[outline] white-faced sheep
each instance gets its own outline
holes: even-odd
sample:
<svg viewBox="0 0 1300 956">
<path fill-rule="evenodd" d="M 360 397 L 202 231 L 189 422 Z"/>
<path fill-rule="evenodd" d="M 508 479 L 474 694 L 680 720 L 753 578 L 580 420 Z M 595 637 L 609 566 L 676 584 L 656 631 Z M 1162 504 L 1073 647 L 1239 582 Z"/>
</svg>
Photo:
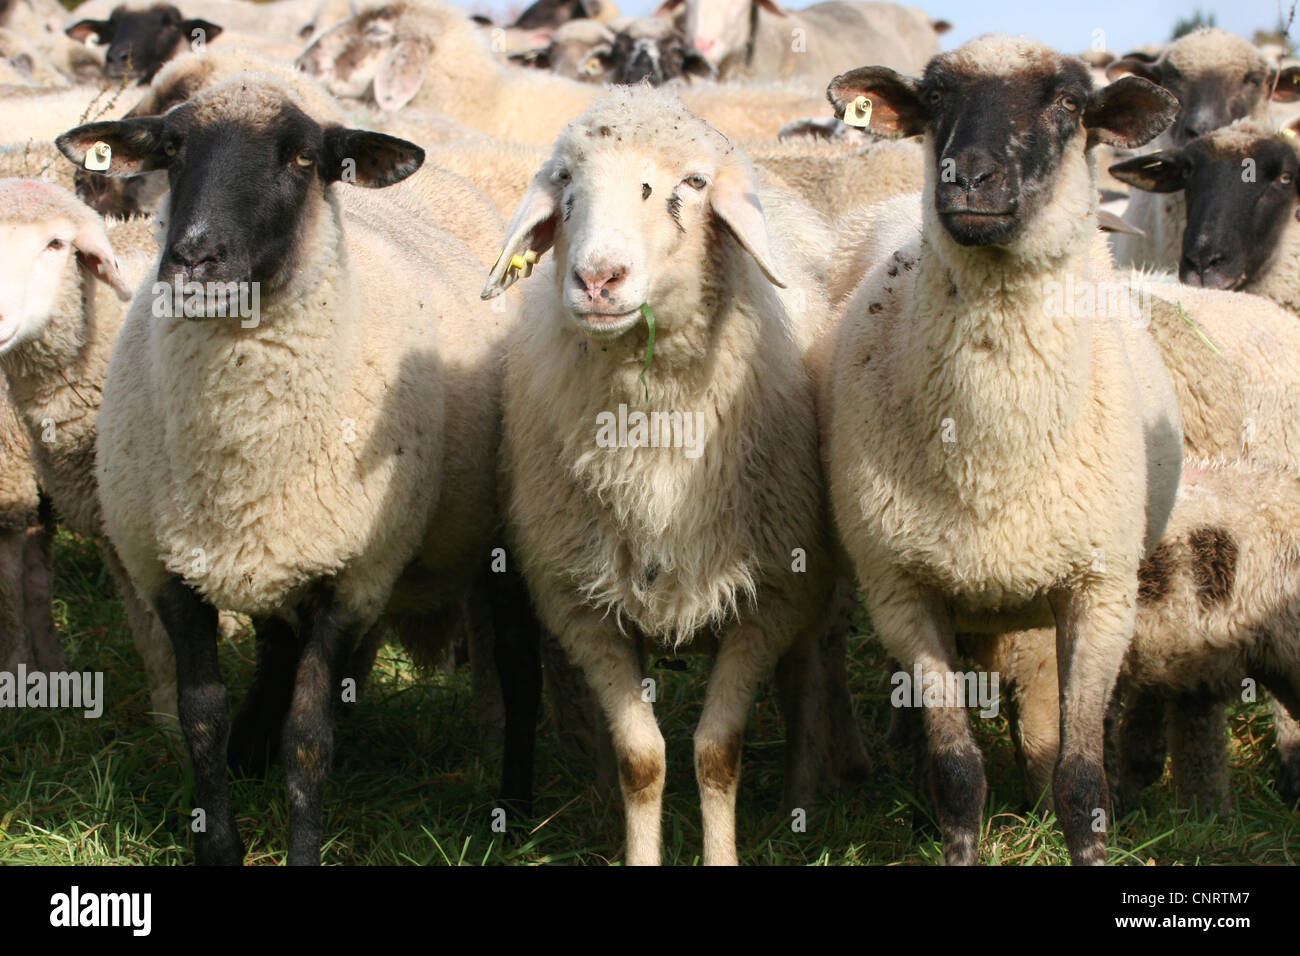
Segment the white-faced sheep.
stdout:
<svg viewBox="0 0 1300 956">
<path fill-rule="evenodd" d="M 777 676 L 787 720 L 787 801 L 813 788 L 812 754 L 827 747 L 816 686 L 818 624 L 828 597 L 829 568 L 812 387 L 802 356 L 825 312 L 814 281 L 800 274 L 785 231 L 765 225 L 753 169 L 728 140 L 662 92 L 637 87 L 613 92 L 566 128 L 511 219 L 501 260 L 491 272 L 484 296 L 497 295 L 524 256 L 555 251 L 526 289 L 523 316 L 509 347 L 506 370 L 504 459 L 508 527 L 539 615 L 595 691 L 611 728 L 626 811 L 628 863 L 658 864 L 666 747 L 643 683 L 642 654 L 654 651 L 717 650 L 703 712 L 695 734 L 695 764 L 703 812 L 705 864 L 735 864 L 735 807 L 744 723 L 759 680 L 780 659 Z M 779 292 L 788 279 L 805 287 Z"/>
<path fill-rule="evenodd" d="M 1108 802 L 1101 747 L 1105 710 L 1132 633 L 1139 557 L 1159 539 L 1175 496 L 1181 459 L 1179 414 L 1171 385 L 1154 346 L 1141 330 L 1050 305 L 1054 284 L 1097 281 L 1096 173 L 1088 149 L 1099 142 L 1139 146 L 1172 122 L 1177 103 L 1166 91 L 1137 77 L 1095 91 L 1084 63 L 1024 39 L 988 35 L 933 59 L 920 80 L 873 66 L 834 79 L 827 91 L 839 115 L 862 96 L 872 103 L 870 129 L 881 134 L 923 135 L 927 155 L 923 234 L 903 255 L 878 266 L 848 302 L 833 347 L 821 403 L 833 512 L 881 641 L 908 673 L 918 668 L 929 682 L 956 671 L 954 636 L 958 631 L 988 634 L 1055 619 L 1065 739 L 1054 776 L 1058 813 L 1075 863 L 1103 863 L 1106 837 L 1092 826 Z M 982 763 L 962 706 L 924 708 L 931 771 L 948 862 L 974 863 L 985 788 Z"/>
<path fill-rule="evenodd" d="M 1222 29 L 1206 28 L 1191 32 L 1172 43 L 1152 62 L 1129 55 L 1108 65 L 1106 74 L 1113 79 L 1127 74 L 1143 77 L 1168 89 L 1181 103 L 1175 123 L 1151 144 L 1151 150 L 1185 146 L 1195 138 L 1241 118 L 1267 122 L 1270 95 L 1277 77 L 1277 69 L 1252 44 Z M 1118 265 L 1166 269 L 1176 268 L 1187 214 L 1180 194 L 1156 195 L 1140 192 L 1132 194 L 1123 218 L 1143 234 L 1118 234 L 1112 242 Z"/>
<path fill-rule="evenodd" d="M 507 140 L 549 146 L 567 122 L 581 113 L 601 92 L 598 88 L 544 72 L 507 67 L 490 54 L 488 41 L 460 10 L 440 0 L 374 0 L 354 17 L 321 36 L 298 59 L 298 66 L 321 79 L 334 96 L 356 99 L 371 98 L 382 110 L 393 111 L 408 105 L 445 114 L 473 128 Z M 788 120 L 816 111 L 819 99 L 810 92 L 772 85 L 744 89 L 707 85 L 681 91 L 683 103 L 727 134 L 741 140 L 771 138 Z"/>
<path fill-rule="evenodd" d="M 939 49 L 938 37 L 950 27 L 945 21 L 935 21 L 919 9 L 893 3 L 832 0 L 797 10 L 788 10 L 775 0 L 665 0 L 658 9 L 662 13 L 683 9 L 686 36 L 724 79 L 788 80 L 794 76 L 824 82 L 827 78 L 864 62 L 875 63 L 910 72 L 919 70 Z"/>
<path fill-rule="evenodd" d="M 176 714 L 175 677 L 170 647 L 156 619 L 131 588 L 111 547 L 103 539 L 102 513 L 94 475 L 94 446 L 100 391 L 133 284 L 144 275 L 157 249 L 144 222 L 116 224 L 107 230 L 102 219 L 60 186 L 38 181 L 13 179 L 0 182 L 0 223 L 5 265 L 0 291 L 0 323 L 5 329 L 0 361 L 14 403 L 27 429 L 39 479 L 61 521 L 75 533 L 101 541 L 101 552 L 122 597 L 134 641 L 144 663 L 155 713 Z"/>
<path fill-rule="evenodd" d="M 1251 462 L 1209 463 L 1189 459 L 1184 468 L 1178 499 L 1162 541 L 1141 563 L 1135 638 L 1126 657 L 1121 685 L 1126 703 L 1117 726 L 1113 728 L 1116 801 L 1124 811 L 1133 809 L 1142 790 L 1164 771 L 1167 704 L 1174 785 L 1181 802 L 1207 812 L 1225 806 L 1229 797 L 1223 702 L 1248 696 L 1254 681 L 1276 695 L 1281 764 L 1294 772 L 1292 714 L 1300 714 L 1300 590 L 1296 517 L 1300 510 L 1300 475 L 1290 468 Z M 982 667 L 1002 673 L 1010 692 L 1015 730 L 1032 800 L 1047 785 L 1056 755 L 1059 717 L 1053 700 L 1056 676 L 1049 634 L 1028 631 L 998 645 L 972 646 Z M 1278 789 L 1289 803 L 1300 797 L 1292 779 L 1283 776 Z"/>
<path fill-rule="evenodd" d="M 96 464 L 107 531 L 136 585 L 159 614 L 176 651 L 180 718 L 195 770 L 196 804 L 206 810 L 207 828 L 195 847 L 201 863 L 238 863 L 243 853 L 225 778 L 231 722 L 216 656 L 217 606 L 245 612 L 259 624 L 259 674 L 235 728 L 241 746 L 279 747 L 286 770 L 290 808 L 289 863 L 319 862 L 323 790 L 332 752 L 334 705 L 351 658 L 379 622 L 395 618 L 405 640 L 427 656 L 444 633 L 399 626 L 455 607 L 475 583 L 508 590 L 511 574 L 487 574 L 497 536 L 495 471 L 501 350 L 511 315 L 474 300 L 469 286 L 482 267 L 468 248 L 434 225 L 407 221 L 383 193 L 335 184 L 387 187 L 415 172 L 424 155 L 404 140 L 313 120 L 290 86 L 251 73 L 205 90 L 164 115 L 82 126 L 59 137 L 58 146 L 76 163 L 100 142 L 110 146 L 110 174 L 167 168 L 171 188 L 157 217 L 163 238 L 156 272 L 160 284 L 200 283 L 205 295 L 187 295 L 182 318 L 171 295 L 144 285 L 130 307 L 105 383 Z M 507 691 L 505 795 L 526 804 L 531 790 L 531 734 L 537 701 L 536 646 L 525 601 L 499 596 L 495 602 L 498 650 Z M 258 290 L 260 305 L 251 320 L 220 318 L 231 290 Z"/>
</svg>

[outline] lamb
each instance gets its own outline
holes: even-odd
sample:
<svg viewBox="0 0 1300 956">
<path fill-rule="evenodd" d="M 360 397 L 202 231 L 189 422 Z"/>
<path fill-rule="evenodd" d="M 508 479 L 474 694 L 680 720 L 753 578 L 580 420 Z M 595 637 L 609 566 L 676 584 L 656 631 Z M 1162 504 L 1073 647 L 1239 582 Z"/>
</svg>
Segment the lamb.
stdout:
<svg viewBox="0 0 1300 956">
<path fill-rule="evenodd" d="M 1053 284 L 1101 279 L 1096 221 L 1096 172 L 1087 150 L 1100 142 L 1137 147 L 1162 131 L 1174 118 L 1177 102 L 1158 86 L 1135 76 L 1094 91 L 1085 64 L 1026 39 L 987 35 L 933 59 L 920 80 L 870 66 L 834 78 L 827 91 L 839 117 L 862 96 L 873 105 L 868 128 L 883 135 L 923 135 L 927 155 L 923 234 L 873 271 L 849 300 L 829 350 L 819 401 L 833 515 L 882 642 L 906 673 L 919 669 L 929 687 L 956 671 L 954 633 L 989 634 L 1056 621 L 1064 738 L 1053 781 L 1059 817 L 1074 863 L 1103 864 L 1106 837 L 1093 826 L 1108 806 L 1101 740 L 1106 707 L 1132 634 L 1139 557 L 1159 540 L 1175 496 L 1182 456 L 1178 404 L 1154 345 L 1141 328 L 1051 307 Z M 924 707 L 929 764 L 949 864 L 975 863 L 984 788 L 982 761 L 962 706 Z"/>
<path fill-rule="evenodd" d="M 531 747 L 538 696 L 536 633 L 510 573 L 488 574 L 499 540 L 494 502 L 500 359 L 511 314 L 473 301 L 465 289 L 481 266 L 468 248 L 437 227 L 409 217 L 381 191 L 418 170 L 423 151 L 404 140 L 315 120 L 291 86 L 265 74 L 242 74 L 202 91 L 164 115 L 85 125 L 60 136 L 56 145 L 76 163 L 99 142 L 109 145 L 111 175 L 166 167 L 171 186 L 159 214 L 158 288 L 143 285 L 130 306 L 105 382 L 97 446 L 97 471 L 107 533 L 140 592 L 156 610 L 176 651 L 180 718 L 194 768 L 196 805 L 206 811 L 207 829 L 196 836 L 199 863 L 239 863 L 243 853 L 225 778 L 230 753 L 281 749 L 290 803 L 289 863 L 319 863 L 323 790 L 332 752 L 332 707 L 355 654 L 365 661 L 379 627 L 391 621 L 421 660 L 433 659 L 446 632 L 425 623 L 453 611 L 473 588 L 490 589 L 506 709 L 505 796 L 526 808 L 531 793 Z M 215 653 L 217 606 L 249 614 L 258 630 L 259 675 L 232 729 Z M 252 322 L 223 319 L 217 292 L 233 285 L 261 298 Z M 187 282 L 214 283 L 179 317 L 169 288 Z"/>
<path fill-rule="evenodd" d="M 1265 296 L 1294 313 L 1300 313 L 1300 225 L 1295 216 L 1300 207 L 1300 162 L 1293 128 L 1276 133 L 1263 123 L 1239 121 L 1197 138 L 1183 148 L 1173 147 L 1113 165 L 1112 174 L 1143 192 L 1182 197 L 1186 224 L 1179 238 L 1178 273 L 1183 284 L 1243 291 Z"/>
<path fill-rule="evenodd" d="M 1293 714 L 1300 713 L 1300 650 L 1296 646 L 1300 593 L 1295 556 L 1300 547 L 1294 530 L 1296 509 L 1300 507 L 1300 476 L 1293 468 L 1256 462 L 1187 460 L 1178 499 L 1162 542 L 1142 563 L 1135 637 L 1124 664 L 1123 685 L 1130 698 L 1117 729 L 1116 803 L 1132 809 L 1142 789 L 1163 772 L 1166 702 L 1172 705 L 1170 734 L 1175 788 L 1182 802 L 1206 812 L 1229 804 L 1223 702 L 1250 692 L 1252 679 L 1275 695 L 1282 766 L 1293 773 L 1280 781 L 1279 790 L 1289 804 L 1300 798 L 1294 786 Z M 1047 784 L 1057 745 L 1056 708 L 1037 705 L 1052 700 L 1056 677 L 1046 633 L 1026 632 L 979 659 L 982 667 L 1010 675 L 1017 729 L 1031 795 Z"/>
<path fill-rule="evenodd" d="M 684 9 L 687 36 L 723 79 L 788 80 L 795 77 L 820 81 L 867 61 L 909 72 L 919 70 L 939 49 L 938 36 L 951 28 L 945 21 L 934 21 L 917 8 L 882 2 L 823 2 L 792 12 L 773 0 L 665 0 L 658 9 L 660 15 Z"/>
<path fill-rule="evenodd" d="M 1154 62 L 1127 55 L 1108 66 L 1107 75 L 1113 79 L 1127 74 L 1143 77 L 1168 89 L 1180 102 L 1179 118 L 1150 148 L 1184 147 L 1193 139 L 1241 118 L 1267 122 L 1269 98 L 1277 77 L 1277 70 L 1252 44 L 1219 28 L 1203 28 L 1187 34 L 1165 48 Z M 1116 235 L 1113 242 L 1116 262 L 1120 265 L 1161 269 L 1177 267 L 1179 247 L 1187 215 L 1180 195 L 1156 196 L 1141 192 L 1133 195 L 1123 217 L 1144 235 Z"/>
<path fill-rule="evenodd" d="M 55 630 L 51 602 L 51 531 L 41 517 L 39 495 L 28 434 L 9 398 L 4 382 L 0 377 L 0 671 L 13 672 L 19 664 L 45 672 L 66 670 L 66 661 Z"/>
<path fill-rule="evenodd" d="M 94 448 L 99 394 L 125 309 L 121 304 L 144 273 L 155 248 L 148 226 L 139 222 L 105 226 L 100 217 L 59 186 L 34 180 L 0 180 L 0 233 L 3 237 L 5 276 L 0 288 L 1 364 L 12 400 L 29 434 L 37 475 L 61 521 L 75 533 L 99 541 L 104 560 L 121 594 L 134 641 L 144 663 L 154 712 L 164 719 L 177 713 L 175 679 L 171 649 L 158 623 L 132 589 L 111 546 L 104 539 L 102 515 L 94 477 Z"/>
<path fill-rule="evenodd" d="M 642 679 L 642 654 L 717 649 L 702 717 L 695 733 L 695 764 L 703 813 L 705 865 L 735 864 L 735 800 L 744 725 L 758 681 L 775 664 L 787 721 L 787 801 L 807 799 L 828 756 L 820 709 L 818 639 L 830 579 L 812 387 L 803 356 L 826 312 L 814 280 L 799 274 L 786 231 L 766 224 L 750 162 L 723 136 L 661 90 L 617 88 L 568 126 L 517 207 L 483 296 L 495 296 L 512 280 L 517 258 L 556 250 L 529 285 L 506 359 L 503 464 L 508 532 L 539 615 L 596 694 L 610 726 L 625 806 L 628 864 L 658 864 L 666 748 Z M 620 435 L 614 421 L 629 410 L 653 409 L 655 436 Z M 653 356 L 642 312 L 654 315 Z"/>
<path fill-rule="evenodd" d="M 581 113 L 601 92 L 591 86 L 542 72 L 512 68 L 499 63 L 487 49 L 487 40 L 461 12 L 440 0 L 375 0 L 356 15 L 315 40 L 297 60 L 298 67 L 320 79 L 335 97 L 358 99 L 369 97 L 385 112 L 411 106 L 444 114 L 498 138 L 548 147 L 568 121 Z M 730 136 L 743 140 L 771 138 L 788 119 L 814 111 L 817 99 L 809 93 L 774 85 L 740 89 L 706 85 L 681 92 L 687 106 Z"/>
</svg>

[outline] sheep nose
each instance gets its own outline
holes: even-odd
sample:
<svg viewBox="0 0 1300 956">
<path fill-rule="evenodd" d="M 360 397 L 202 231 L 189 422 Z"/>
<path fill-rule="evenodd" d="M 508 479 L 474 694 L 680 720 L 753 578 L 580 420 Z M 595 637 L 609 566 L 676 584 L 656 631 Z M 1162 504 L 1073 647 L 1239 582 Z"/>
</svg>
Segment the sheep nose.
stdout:
<svg viewBox="0 0 1300 956">
<path fill-rule="evenodd" d="M 1180 279 L 1184 284 L 1205 287 L 1214 287 L 1208 274 L 1217 266 L 1224 261 L 1224 255 L 1210 248 L 1201 247 L 1185 253 L 1180 264 Z"/>
<path fill-rule="evenodd" d="M 716 44 L 714 40 L 702 38 L 697 38 L 694 42 L 695 47 L 701 54 L 706 55 L 713 49 Z"/>
<path fill-rule="evenodd" d="M 578 283 L 584 290 L 589 301 L 594 303 L 599 299 L 608 300 L 611 296 L 611 292 L 621 284 L 626 274 L 626 269 L 621 269 L 574 270 L 574 276 Z"/>
<path fill-rule="evenodd" d="M 981 186 L 987 183 L 991 185 L 997 178 L 1000 170 L 992 155 L 983 150 L 971 149 L 961 152 L 954 160 L 954 174 L 957 184 L 964 190 L 968 192 L 978 191 Z"/>
<path fill-rule="evenodd" d="M 207 275 L 218 270 L 227 257 L 225 246 L 204 235 L 190 235 L 174 243 L 168 253 L 168 260 L 192 279 L 201 280 Z"/>
</svg>

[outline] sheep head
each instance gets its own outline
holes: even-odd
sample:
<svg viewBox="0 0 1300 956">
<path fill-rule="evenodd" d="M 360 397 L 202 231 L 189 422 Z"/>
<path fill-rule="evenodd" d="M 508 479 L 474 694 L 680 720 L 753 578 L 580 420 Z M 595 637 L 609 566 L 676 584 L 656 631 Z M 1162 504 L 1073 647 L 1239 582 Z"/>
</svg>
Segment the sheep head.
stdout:
<svg viewBox="0 0 1300 956">
<path fill-rule="evenodd" d="M 539 255 L 554 246 L 556 290 L 565 311 L 582 331 L 599 338 L 618 337 L 637 323 L 642 305 L 653 307 L 665 329 L 701 313 L 709 290 L 723 284 L 712 271 L 751 259 L 768 281 L 784 288 L 773 261 L 752 166 L 721 133 L 691 114 L 673 98 L 650 88 L 627 88 L 604 97 L 565 129 L 509 222 L 503 253 L 491 272 L 483 297 L 497 296 L 512 278 L 511 259 L 531 252 Z M 716 254 L 716 247 L 733 240 L 743 255 L 728 261 Z"/>
<path fill-rule="evenodd" d="M 1189 285 L 1232 290 L 1246 288 L 1262 274 L 1276 251 L 1290 219 L 1300 216 L 1300 159 L 1294 141 L 1262 124 L 1242 122 L 1213 131 L 1185 145 L 1128 160 L 1111 167 L 1112 176 L 1137 188 L 1153 192 L 1185 192 L 1187 215 L 1179 271 L 1180 281 Z"/>
<path fill-rule="evenodd" d="M 160 3 L 142 9 L 129 9 L 124 5 L 115 8 L 107 20 L 82 20 L 65 30 L 69 37 L 83 41 L 93 36 L 102 45 L 106 45 L 105 66 L 107 77 L 137 77 L 141 84 L 147 83 L 164 63 L 185 50 L 193 43 L 199 47 L 216 38 L 222 31 L 222 27 L 205 20 L 194 18 L 186 19 L 175 5 Z"/>
<path fill-rule="evenodd" d="M 80 267 L 85 273 L 112 287 L 123 300 L 131 295 L 118 271 L 113 250 L 101 217 L 60 186 L 35 180 L 9 179 L 0 181 L 0 304 L 0 355 L 42 335 L 55 313 L 80 307 L 81 283 L 65 281 L 69 271 Z"/>
<path fill-rule="evenodd" d="M 847 110 L 870 131 L 888 136 L 924 135 L 931 160 L 927 173 L 927 201 L 944 230 L 960 245 L 1011 247 L 1020 243 L 1057 197 L 1072 190 L 1086 197 L 1076 216 L 1096 207 L 1090 191 L 1079 183 L 1066 188 L 1064 180 L 1093 177 L 1085 154 L 1099 142 L 1130 148 L 1149 141 L 1172 122 L 1178 103 L 1165 89 L 1132 75 L 1096 91 L 1084 63 L 1029 40 L 989 35 L 931 59 L 922 78 L 905 77 L 885 67 L 863 67 L 834 78 L 827 91 L 838 118 Z"/>
<path fill-rule="evenodd" d="M 110 176 L 129 176 L 157 169 L 166 169 L 170 192 L 163 220 L 166 225 L 157 277 L 159 282 L 259 283 L 274 291 L 288 281 L 295 264 L 294 249 L 323 202 L 323 190 L 337 181 L 375 188 L 393 184 L 414 173 L 423 161 L 424 151 L 409 142 L 382 134 L 319 123 L 304 112 L 286 87 L 256 75 L 243 75 L 207 89 L 164 115 L 85 124 L 59 136 L 55 144 L 73 163 L 84 164 L 88 153 L 97 150 Z"/>
</svg>

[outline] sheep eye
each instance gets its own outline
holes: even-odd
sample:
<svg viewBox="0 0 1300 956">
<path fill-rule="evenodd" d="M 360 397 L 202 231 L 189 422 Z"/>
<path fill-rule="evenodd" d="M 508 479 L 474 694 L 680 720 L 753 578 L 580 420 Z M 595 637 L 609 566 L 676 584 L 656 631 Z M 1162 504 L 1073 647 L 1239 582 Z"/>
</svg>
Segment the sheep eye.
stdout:
<svg viewBox="0 0 1300 956">
<path fill-rule="evenodd" d="M 560 169 L 555 172 L 554 177 L 555 182 L 564 185 L 568 184 L 571 179 L 571 173 L 566 169 Z"/>
<path fill-rule="evenodd" d="M 941 102 L 943 95 L 941 91 L 934 89 L 927 91 L 924 95 L 924 102 L 931 107 L 936 106 Z"/>
<path fill-rule="evenodd" d="M 1077 97 L 1067 94 L 1060 98 L 1059 103 L 1065 110 L 1072 112 L 1077 112 L 1079 107 L 1079 101 Z"/>
<path fill-rule="evenodd" d="M 49 251 L 56 251 L 61 250 L 66 247 L 66 242 L 60 238 L 54 238 L 49 241 L 46 246 L 45 249 Z"/>
<path fill-rule="evenodd" d="M 1294 180 L 1294 175 L 1289 172 L 1285 172 L 1279 177 L 1279 181 L 1285 185 L 1290 185 Z"/>
<path fill-rule="evenodd" d="M 297 165 L 304 168 L 312 166 L 314 160 L 305 153 L 300 153 L 294 158 Z"/>
<path fill-rule="evenodd" d="M 695 190 L 703 190 L 709 183 L 707 178 L 697 173 L 686 178 L 683 182 Z"/>
<path fill-rule="evenodd" d="M 164 154 L 169 157 L 174 157 L 177 152 L 177 148 L 175 142 L 169 142 L 164 144 Z"/>
<path fill-rule="evenodd" d="M 652 192 L 652 187 L 647 183 L 642 183 L 642 195 L 643 201 L 648 199 Z"/>
<path fill-rule="evenodd" d="M 584 71 L 589 75 L 593 76 L 598 74 L 602 71 L 603 67 L 601 60 L 597 57 L 593 56 L 588 59 L 584 65 Z"/>
</svg>

